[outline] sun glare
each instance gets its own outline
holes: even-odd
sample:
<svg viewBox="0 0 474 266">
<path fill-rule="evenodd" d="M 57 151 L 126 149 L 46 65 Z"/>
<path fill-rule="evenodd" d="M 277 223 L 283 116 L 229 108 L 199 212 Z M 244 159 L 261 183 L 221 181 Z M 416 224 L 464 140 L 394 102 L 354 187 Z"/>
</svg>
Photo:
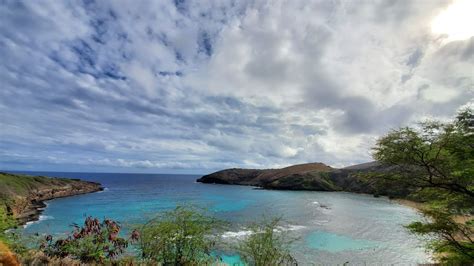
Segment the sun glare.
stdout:
<svg viewBox="0 0 474 266">
<path fill-rule="evenodd" d="M 433 33 L 438 34 L 446 35 L 448 40 L 449 41 L 464 40 L 469 38 L 474 35 L 474 0 L 459 0 L 452 3 L 448 8 L 440 13 L 432 22 L 431 28 Z"/>
</svg>

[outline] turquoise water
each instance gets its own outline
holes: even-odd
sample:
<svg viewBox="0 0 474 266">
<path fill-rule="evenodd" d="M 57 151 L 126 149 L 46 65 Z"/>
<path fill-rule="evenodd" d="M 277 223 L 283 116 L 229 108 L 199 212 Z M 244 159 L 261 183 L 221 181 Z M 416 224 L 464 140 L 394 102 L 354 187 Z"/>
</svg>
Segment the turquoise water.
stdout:
<svg viewBox="0 0 474 266">
<path fill-rule="evenodd" d="M 323 232 L 315 231 L 317 232 L 310 233 L 306 239 L 307 245 L 313 249 L 324 250 L 335 253 L 340 252 L 351 250 L 360 250 L 364 249 L 377 248 L 381 243 L 375 241 L 371 241 L 363 239 L 355 239 L 345 236 L 327 232 Z"/>
<path fill-rule="evenodd" d="M 423 243 L 407 232 L 403 225 L 421 218 L 414 210 L 391 202 L 388 199 L 356 194 L 336 192 L 272 191 L 243 186 L 216 185 L 196 183 L 195 179 L 199 176 L 185 175 L 116 174 L 80 173 L 37 173 L 44 175 L 77 178 L 100 182 L 107 188 L 102 192 L 57 199 L 49 201 L 40 221 L 28 224 L 24 230 L 28 234 L 37 232 L 41 234 L 63 234 L 70 231 L 70 223 L 82 223 L 85 216 L 90 215 L 102 218 L 106 217 L 120 221 L 125 229 L 145 221 L 159 212 L 170 209 L 180 203 L 191 203 L 208 209 L 214 215 L 231 223 L 228 230 L 222 235 L 222 239 L 231 244 L 249 234 L 244 225 L 263 217 L 282 216 L 284 223 L 282 229 L 290 236 L 297 239 L 292 247 L 293 252 L 300 265 L 323 264 L 342 264 L 346 262 L 353 264 L 412 264 L 428 262 L 429 257 L 422 247 Z M 231 265 L 238 263 L 239 259 L 235 254 L 222 254 L 223 259 Z"/>
</svg>

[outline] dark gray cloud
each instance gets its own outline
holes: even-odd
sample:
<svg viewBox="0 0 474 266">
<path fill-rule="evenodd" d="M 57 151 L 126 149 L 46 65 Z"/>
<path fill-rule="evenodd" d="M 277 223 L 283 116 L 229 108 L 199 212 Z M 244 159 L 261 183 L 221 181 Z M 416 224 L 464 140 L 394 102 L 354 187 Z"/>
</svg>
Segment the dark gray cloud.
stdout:
<svg viewBox="0 0 474 266">
<path fill-rule="evenodd" d="M 408 65 L 412 67 L 415 67 L 419 65 L 423 55 L 423 51 L 421 48 L 417 48 L 409 57 L 406 63 Z"/>
</svg>

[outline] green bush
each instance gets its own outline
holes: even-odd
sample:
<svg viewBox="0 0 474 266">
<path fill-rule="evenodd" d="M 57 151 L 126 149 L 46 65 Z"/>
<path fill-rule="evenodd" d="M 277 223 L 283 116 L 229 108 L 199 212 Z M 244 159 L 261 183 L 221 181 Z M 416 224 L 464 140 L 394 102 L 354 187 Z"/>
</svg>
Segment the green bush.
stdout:
<svg viewBox="0 0 474 266">
<path fill-rule="evenodd" d="M 6 208 L 0 204 L 0 241 L 4 243 L 13 251 L 17 253 L 24 253 L 27 249 L 23 243 L 20 235 L 14 230 L 10 231 L 9 229 L 14 229 L 17 227 L 17 223 L 13 216 L 7 212 Z"/>
<path fill-rule="evenodd" d="M 7 212 L 6 207 L 1 204 L 0 205 L 0 240 L 5 240 L 5 231 L 16 226 L 16 222 L 14 218 L 10 215 Z"/>
<path fill-rule="evenodd" d="M 250 226 L 251 234 L 246 239 L 239 243 L 237 249 L 244 262 L 250 265 L 260 266 L 275 265 L 297 265 L 297 262 L 290 253 L 290 245 L 294 240 L 279 230 L 280 218 L 274 218 L 276 219 L 268 220 L 264 219 L 264 221 L 259 223 L 255 223 Z"/>
<path fill-rule="evenodd" d="M 212 255 L 217 243 L 216 231 L 221 228 L 222 224 L 221 222 L 211 217 L 206 215 L 194 208 L 190 207 L 178 206 L 174 210 L 162 213 L 139 228 L 140 236 L 138 243 L 142 259 L 149 262 L 159 263 L 165 265 L 198 265 L 209 264 L 217 261 L 216 257 Z"/>
</svg>

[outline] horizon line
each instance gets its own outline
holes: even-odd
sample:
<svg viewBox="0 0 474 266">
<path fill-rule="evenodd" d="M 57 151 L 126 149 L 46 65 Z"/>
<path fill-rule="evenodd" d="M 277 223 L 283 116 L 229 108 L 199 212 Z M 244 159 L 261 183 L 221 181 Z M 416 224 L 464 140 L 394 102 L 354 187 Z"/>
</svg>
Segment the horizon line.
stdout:
<svg viewBox="0 0 474 266">
<path fill-rule="evenodd" d="M 130 172 L 96 172 L 90 171 L 92 172 L 85 171 L 87 172 L 77 171 L 70 171 L 40 170 L 10 170 L 0 169 L 0 173 L 2 172 L 7 173 L 11 172 L 15 173 L 23 173 L 21 172 L 28 173 L 71 173 L 102 174 L 135 174 L 156 175 L 204 175 L 202 174 L 189 174 L 169 173 L 150 173 Z"/>
</svg>

